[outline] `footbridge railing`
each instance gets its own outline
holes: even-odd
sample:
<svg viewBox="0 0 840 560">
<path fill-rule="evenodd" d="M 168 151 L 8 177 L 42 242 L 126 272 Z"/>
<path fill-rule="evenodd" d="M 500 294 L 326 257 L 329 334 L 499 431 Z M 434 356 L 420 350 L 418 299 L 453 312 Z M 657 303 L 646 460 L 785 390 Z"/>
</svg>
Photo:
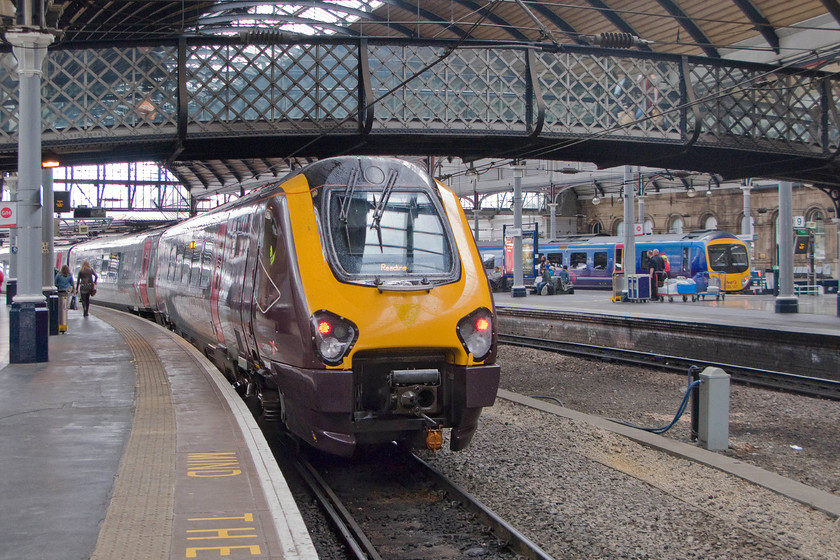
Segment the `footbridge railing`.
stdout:
<svg viewBox="0 0 840 560">
<path fill-rule="evenodd" d="M 249 139 L 240 145 L 252 151 L 260 138 L 285 139 L 273 148 L 275 156 L 314 155 L 320 138 L 345 139 L 347 147 L 366 143 L 391 153 L 471 153 L 482 150 L 519 147 L 526 157 L 565 159 L 586 154 L 585 144 L 603 151 L 604 142 L 613 142 L 618 151 L 631 145 L 643 155 L 668 147 L 678 150 L 709 148 L 711 153 L 747 154 L 758 162 L 769 154 L 801 162 L 805 157 L 808 167 L 832 161 L 840 145 L 840 80 L 825 73 L 728 61 L 575 47 L 552 50 L 526 45 L 322 39 L 288 44 L 245 44 L 232 40 L 182 40 L 178 43 L 51 50 L 45 62 L 42 92 L 42 144 L 69 153 L 97 154 L 121 145 L 162 159 L 194 156 L 228 139 Z M 0 156 L 10 158 L 17 150 L 18 89 L 13 54 L 0 51 Z M 614 152 L 581 159 L 607 162 L 635 157 L 629 150 L 625 157 Z M 237 157 L 238 142 L 225 142 L 226 157 Z"/>
</svg>

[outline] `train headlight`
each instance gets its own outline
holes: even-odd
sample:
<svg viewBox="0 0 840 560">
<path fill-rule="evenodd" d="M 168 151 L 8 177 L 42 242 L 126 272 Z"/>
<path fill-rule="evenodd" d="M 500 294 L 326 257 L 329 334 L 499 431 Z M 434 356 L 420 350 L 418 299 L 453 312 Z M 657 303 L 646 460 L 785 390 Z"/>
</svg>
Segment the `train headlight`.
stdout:
<svg viewBox="0 0 840 560">
<path fill-rule="evenodd" d="M 459 338 L 466 351 L 471 354 L 476 361 L 482 361 L 490 352 L 492 348 L 493 336 L 492 313 L 487 308 L 479 308 L 459 321 L 456 329 Z"/>
<path fill-rule="evenodd" d="M 351 321 L 325 310 L 321 310 L 313 314 L 311 318 L 312 336 L 314 349 L 319 358 L 327 365 L 339 365 L 352 348 L 358 337 L 358 329 Z"/>
</svg>

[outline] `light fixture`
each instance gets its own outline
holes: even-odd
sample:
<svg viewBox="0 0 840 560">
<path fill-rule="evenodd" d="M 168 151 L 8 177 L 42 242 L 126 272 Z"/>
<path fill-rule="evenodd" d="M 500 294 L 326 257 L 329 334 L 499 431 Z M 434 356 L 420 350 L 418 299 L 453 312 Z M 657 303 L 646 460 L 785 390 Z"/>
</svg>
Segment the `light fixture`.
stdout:
<svg viewBox="0 0 840 560">
<path fill-rule="evenodd" d="M 711 197 L 712 195 L 712 191 L 710 187 L 706 192 L 706 197 Z"/>
<path fill-rule="evenodd" d="M 596 206 L 600 204 L 601 200 L 597 195 L 598 194 L 595 194 L 592 199 L 591 202 L 594 206 Z"/>
<path fill-rule="evenodd" d="M 693 186 L 689 186 L 687 190 L 687 194 L 688 198 L 694 198 L 696 195 L 696 191 L 694 187 Z"/>
<path fill-rule="evenodd" d="M 60 165 L 57 155 L 53 152 L 48 150 L 42 151 L 42 168 L 54 168 Z"/>
</svg>

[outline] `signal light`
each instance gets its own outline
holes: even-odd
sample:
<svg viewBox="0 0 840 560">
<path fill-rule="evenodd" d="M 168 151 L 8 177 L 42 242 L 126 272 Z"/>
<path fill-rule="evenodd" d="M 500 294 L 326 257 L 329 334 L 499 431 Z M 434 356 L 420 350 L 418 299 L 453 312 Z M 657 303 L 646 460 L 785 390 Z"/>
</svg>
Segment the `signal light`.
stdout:
<svg viewBox="0 0 840 560">
<path fill-rule="evenodd" d="M 345 356 L 347 356 L 353 347 L 358 337 L 358 329 L 352 322 L 345 318 L 325 310 L 319 310 L 311 318 L 312 338 L 314 349 L 317 355 L 325 364 L 334 366 L 341 364 Z"/>
<path fill-rule="evenodd" d="M 492 313 L 489 309 L 483 308 L 479 308 L 460 320 L 456 328 L 458 336 L 466 352 L 473 355 L 473 359 L 477 361 L 482 361 L 492 352 L 493 344 Z"/>
</svg>

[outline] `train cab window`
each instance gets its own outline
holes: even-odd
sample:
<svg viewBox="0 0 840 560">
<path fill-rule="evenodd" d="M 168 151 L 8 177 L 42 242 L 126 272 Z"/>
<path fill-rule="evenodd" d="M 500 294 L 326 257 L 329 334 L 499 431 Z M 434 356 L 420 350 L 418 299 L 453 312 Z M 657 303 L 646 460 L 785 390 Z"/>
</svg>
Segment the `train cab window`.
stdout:
<svg viewBox="0 0 840 560">
<path fill-rule="evenodd" d="M 709 266 L 710 269 L 717 272 L 734 273 L 741 273 L 746 271 L 749 267 L 749 258 L 746 249 L 743 245 L 717 244 L 712 244 L 708 245 Z"/>
<path fill-rule="evenodd" d="M 328 234 L 332 257 L 340 277 L 371 280 L 375 283 L 394 279 L 431 281 L 436 278 L 452 278 L 456 272 L 456 261 L 449 232 L 441 218 L 442 211 L 427 191 L 394 191 L 384 194 L 380 191 L 355 192 L 348 198 L 343 189 L 332 189 L 327 198 L 329 227 Z"/>
<path fill-rule="evenodd" d="M 606 251 L 602 252 L 595 252 L 593 256 L 593 266 L 595 270 L 606 270 L 608 265 L 608 255 Z"/>
<path fill-rule="evenodd" d="M 572 269 L 581 269 L 586 268 L 587 264 L 587 253 L 583 252 L 572 252 L 570 255 L 570 265 Z"/>
</svg>

